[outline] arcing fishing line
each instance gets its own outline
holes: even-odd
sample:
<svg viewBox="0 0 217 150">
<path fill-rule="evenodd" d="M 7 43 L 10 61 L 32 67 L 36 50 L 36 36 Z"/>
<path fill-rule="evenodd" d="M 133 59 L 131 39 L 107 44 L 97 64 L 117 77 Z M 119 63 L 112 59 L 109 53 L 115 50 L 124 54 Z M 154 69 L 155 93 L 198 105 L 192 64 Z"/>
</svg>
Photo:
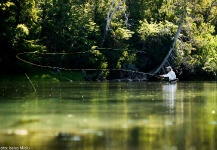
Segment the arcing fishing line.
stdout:
<svg viewBox="0 0 217 150">
<path fill-rule="evenodd" d="M 141 75 L 153 75 L 149 73 L 139 72 L 141 71 L 136 71 L 125 69 L 106 69 L 98 68 L 100 69 L 92 68 L 74 68 L 72 69 L 63 67 L 55 66 L 46 65 L 42 65 L 35 63 L 32 62 L 24 59 L 20 57 L 23 55 L 30 54 L 51 55 L 69 55 L 82 54 L 89 53 L 90 51 L 90 50 L 88 51 L 81 52 L 67 53 L 49 53 L 33 52 L 28 52 L 18 53 L 16 56 L 16 58 L 23 62 L 33 66 L 36 66 L 44 68 L 57 69 L 68 71 L 77 71 L 81 70 L 94 71 L 98 70 L 105 71 L 122 71 L 126 72 L 137 73 Z M 127 50 L 113 49 L 108 48 L 106 49 L 117 51 L 125 51 Z M 138 52 L 144 53 L 143 51 L 130 50 L 128 51 L 133 52 L 140 53 Z M 101 48 L 98 50 L 106 50 L 105 48 Z"/>
</svg>

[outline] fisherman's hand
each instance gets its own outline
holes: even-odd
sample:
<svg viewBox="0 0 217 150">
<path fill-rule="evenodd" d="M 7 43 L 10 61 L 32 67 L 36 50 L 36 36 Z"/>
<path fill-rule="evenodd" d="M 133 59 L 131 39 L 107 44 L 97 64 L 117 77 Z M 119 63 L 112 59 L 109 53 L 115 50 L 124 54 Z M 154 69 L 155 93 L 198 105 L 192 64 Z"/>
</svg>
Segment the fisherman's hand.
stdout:
<svg viewBox="0 0 217 150">
<path fill-rule="evenodd" d="M 164 76 L 163 75 L 159 75 L 160 78 L 164 78 Z"/>
</svg>

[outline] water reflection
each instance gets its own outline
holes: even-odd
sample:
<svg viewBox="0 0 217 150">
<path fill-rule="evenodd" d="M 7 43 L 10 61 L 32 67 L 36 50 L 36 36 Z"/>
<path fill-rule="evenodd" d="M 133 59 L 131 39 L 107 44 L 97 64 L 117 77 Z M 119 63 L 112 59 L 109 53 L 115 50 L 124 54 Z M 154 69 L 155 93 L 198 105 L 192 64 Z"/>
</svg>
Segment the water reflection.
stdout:
<svg viewBox="0 0 217 150">
<path fill-rule="evenodd" d="M 171 113 L 174 113 L 175 106 L 176 94 L 177 88 L 177 84 L 163 84 L 162 86 L 163 96 L 164 100 L 165 98 L 166 105 L 169 109 L 170 114 Z"/>
</svg>

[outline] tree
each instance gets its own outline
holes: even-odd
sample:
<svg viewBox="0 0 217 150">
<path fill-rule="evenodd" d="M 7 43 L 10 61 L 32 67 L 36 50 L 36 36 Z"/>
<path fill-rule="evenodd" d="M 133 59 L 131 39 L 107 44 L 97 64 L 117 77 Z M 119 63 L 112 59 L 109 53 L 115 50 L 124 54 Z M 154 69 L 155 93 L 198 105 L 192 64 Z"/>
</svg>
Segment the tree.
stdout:
<svg viewBox="0 0 217 150">
<path fill-rule="evenodd" d="M 146 55 L 144 56 L 149 60 L 142 63 L 144 64 L 139 66 L 142 67 L 139 69 L 143 69 L 145 71 L 150 71 L 160 65 L 166 56 L 171 46 L 173 36 L 176 31 L 177 26 L 170 22 L 161 22 L 157 24 L 155 23 L 149 23 L 145 20 L 143 21 L 141 21 L 141 25 L 139 29 L 138 28 L 138 33 L 139 33 L 144 45 L 143 48 L 144 51 Z M 158 69 L 157 69 L 156 73 L 160 70 Z M 141 60 L 138 61 L 141 62 Z"/>
<path fill-rule="evenodd" d="M 3 71 L 7 71 L 11 72 L 14 71 L 14 65 L 16 66 L 21 63 L 17 63 L 17 60 L 15 56 L 17 53 L 25 51 L 32 51 L 39 50 L 43 49 L 43 48 L 35 37 L 37 37 L 38 32 L 31 32 L 33 28 L 35 28 L 38 17 L 37 15 L 37 11 L 35 7 L 35 1 L 33 0 L 28 1 L 24 0 L 16 0 L 12 1 L 4 0 L 6 1 L 1 1 L 0 6 L 1 27 L 0 28 L 0 43 L 4 49 L 3 50 L 1 57 L 1 65 Z M 22 68 L 17 68 L 20 69 Z"/>
<path fill-rule="evenodd" d="M 88 3 L 77 3 L 70 0 L 63 1 L 46 1 L 43 5 L 43 12 L 42 19 L 43 17 L 42 26 L 42 37 L 47 48 L 49 52 L 64 52 L 81 51 L 85 51 L 90 49 L 95 43 L 97 36 L 99 36 L 98 30 L 98 26 L 93 22 L 93 13 L 91 10 L 92 6 Z"/>
</svg>

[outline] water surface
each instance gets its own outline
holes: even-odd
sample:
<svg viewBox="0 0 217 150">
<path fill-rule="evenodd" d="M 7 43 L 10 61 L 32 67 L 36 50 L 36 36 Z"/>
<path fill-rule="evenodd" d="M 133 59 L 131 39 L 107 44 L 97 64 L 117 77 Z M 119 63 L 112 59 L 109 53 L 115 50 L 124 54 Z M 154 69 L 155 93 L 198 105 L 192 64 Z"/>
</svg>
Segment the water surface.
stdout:
<svg viewBox="0 0 217 150">
<path fill-rule="evenodd" d="M 68 150 L 74 149 L 79 150 L 102 150 L 106 149 L 111 150 L 159 150 L 163 149 L 168 150 L 194 150 L 198 149 L 205 150 L 217 150 L 217 86 L 216 82 L 180 82 L 174 85 L 158 82 L 68 82 L 54 83 L 48 82 L 34 83 L 37 90 L 36 93 L 28 82 L 2 82 L 0 85 L 0 147 L 4 147 L 8 148 L 12 146 L 16 147 L 25 146 L 26 148 L 40 150 L 46 149 L 59 150 L 59 149 Z"/>
</svg>

